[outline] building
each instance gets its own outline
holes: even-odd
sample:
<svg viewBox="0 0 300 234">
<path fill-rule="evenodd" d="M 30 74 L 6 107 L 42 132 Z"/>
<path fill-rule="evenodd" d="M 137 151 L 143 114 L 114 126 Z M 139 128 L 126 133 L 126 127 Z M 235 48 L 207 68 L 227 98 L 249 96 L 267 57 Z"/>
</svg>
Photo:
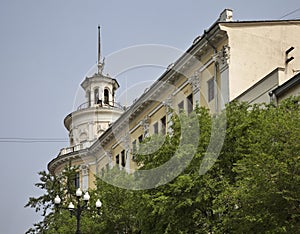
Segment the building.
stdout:
<svg viewBox="0 0 300 234">
<path fill-rule="evenodd" d="M 197 104 L 209 108 L 212 113 L 218 113 L 223 109 L 225 104 L 235 99 L 246 100 L 252 99 L 259 102 L 269 98 L 266 94 L 272 91 L 276 94 L 284 91 L 283 85 L 290 81 L 294 75 L 294 71 L 300 68 L 300 40 L 298 36 L 300 32 L 300 20 L 242 21 L 233 21 L 233 11 L 226 8 L 214 24 L 200 36 L 196 38 L 186 52 L 167 68 L 154 84 L 125 111 L 114 103 L 114 92 L 118 87 L 117 81 L 102 74 L 103 63 L 99 57 L 99 71 L 92 77 L 86 78 L 81 85 L 86 92 L 87 103 L 66 117 L 65 124 L 70 134 L 70 147 L 61 150 L 58 156 L 48 163 L 48 170 L 54 174 L 59 174 L 71 159 L 73 165 L 80 165 L 81 169 L 78 173 L 78 186 L 84 189 L 93 186 L 94 176 L 114 166 L 118 166 L 130 173 L 138 167 L 134 161 L 134 152 L 145 137 L 154 134 L 166 134 L 170 126 L 170 116 L 167 109 L 191 111 Z M 263 86 L 263 91 L 259 90 Z"/>
<path fill-rule="evenodd" d="M 295 75 L 292 78 L 288 79 L 280 85 L 281 81 L 285 75 L 285 69 L 278 67 L 270 73 L 237 97 L 235 100 L 249 102 L 247 103 L 254 104 L 265 103 L 267 104 L 272 103 L 277 104 L 283 100 L 291 96 L 300 96 L 300 74 L 298 70 L 294 70 Z"/>
</svg>

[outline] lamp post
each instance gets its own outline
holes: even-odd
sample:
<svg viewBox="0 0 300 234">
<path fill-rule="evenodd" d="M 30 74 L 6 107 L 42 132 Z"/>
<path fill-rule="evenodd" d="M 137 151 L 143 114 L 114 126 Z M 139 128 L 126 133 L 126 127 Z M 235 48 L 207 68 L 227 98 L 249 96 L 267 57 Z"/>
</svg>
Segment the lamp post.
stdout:
<svg viewBox="0 0 300 234">
<path fill-rule="evenodd" d="M 81 234 L 80 228 L 80 224 L 81 216 L 82 212 L 88 208 L 88 202 L 90 198 L 90 195 L 86 192 L 83 197 L 83 202 L 84 200 L 83 206 L 80 201 L 83 193 L 79 187 L 76 192 L 76 196 L 77 200 L 76 209 L 72 202 L 70 202 L 67 208 L 63 208 L 62 206 L 63 209 L 67 209 L 70 211 L 71 215 L 73 215 L 75 216 L 77 221 L 77 225 L 75 234 Z M 101 201 L 98 198 L 95 205 L 99 215 L 100 213 L 100 209 L 102 205 Z M 57 206 L 59 206 L 61 202 L 61 198 L 57 195 L 54 200 L 54 204 Z"/>
</svg>

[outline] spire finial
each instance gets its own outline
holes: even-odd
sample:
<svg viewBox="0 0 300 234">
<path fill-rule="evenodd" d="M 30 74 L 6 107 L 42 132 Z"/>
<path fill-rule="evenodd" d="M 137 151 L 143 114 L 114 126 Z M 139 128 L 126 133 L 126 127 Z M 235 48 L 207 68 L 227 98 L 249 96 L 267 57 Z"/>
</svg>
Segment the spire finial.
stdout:
<svg viewBox="0 0 300 234">
<path fill-rule="evenodd" d="M 101 61 L 101 36 L 100 29 L 100 25 L 98 25 L 98 65 L 97 63 L 98 69 L 98 74 L 102 74 L 104 66 L 104 61 L 105 60 Z"/>
</svg>

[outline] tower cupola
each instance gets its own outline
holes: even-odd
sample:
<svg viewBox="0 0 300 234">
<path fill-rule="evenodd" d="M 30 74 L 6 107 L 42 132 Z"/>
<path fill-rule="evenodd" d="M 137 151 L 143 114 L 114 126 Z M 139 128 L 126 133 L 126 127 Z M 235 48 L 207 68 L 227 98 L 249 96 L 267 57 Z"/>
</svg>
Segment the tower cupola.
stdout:
<svg viewBox="0 0 300 234">
<path fill-rule="evenodd" d="M 71 147 L 78 145 L 82 148 L 89 147 L 110 125 L 113 122 L 124 112 L 124 108 L 115 102 L 115 95 L 116 91 L 119 87 L 117 80 L 109 76 L 103 74 L 104 64 L 104 59 L 101 58 L 101 49 L 100 26 L 98 26 L 98 55 L 97 70 L 95 74 L 90 77 L 86 77 L 81 84 L 81 86 L 85 92 L 85 101 L 73 112 L 66 117 L 64 121 L 65 126 L 69 132 L 70 142 Z"/>
</svg>

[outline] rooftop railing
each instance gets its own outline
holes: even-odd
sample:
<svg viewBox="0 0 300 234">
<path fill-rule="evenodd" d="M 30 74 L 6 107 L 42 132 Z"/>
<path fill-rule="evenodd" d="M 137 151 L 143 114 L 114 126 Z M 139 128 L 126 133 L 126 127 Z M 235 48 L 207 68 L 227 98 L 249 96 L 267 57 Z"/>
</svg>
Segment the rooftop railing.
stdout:
<svg viewBox="0 0 300 234">
<path fill-rule="evenodd" d="M 93 141 L 86 141 L 81 143 L 80 143 L 71 147 L 62 148 L 60 151 L 58 156 L 66 155 L 67 154 L 81 150 L 85 149 L 89 147 L 93 144 Z"/>
<path fill-rule="evenodd" d="M 114 108 L 124 111 L 125 109 L 126 108 L 119 103 L 117 102 L 108 101 L 110 102 L 104 102 L 100 100 L 96 103 L 98 104 L 92 104 L 91 102 L 87 102 L 83 103 L 82 104 L 78 106 L 77 110 L 81 110 L 86 109 L 92 107 L 110 108 Z"/>
</svg>

